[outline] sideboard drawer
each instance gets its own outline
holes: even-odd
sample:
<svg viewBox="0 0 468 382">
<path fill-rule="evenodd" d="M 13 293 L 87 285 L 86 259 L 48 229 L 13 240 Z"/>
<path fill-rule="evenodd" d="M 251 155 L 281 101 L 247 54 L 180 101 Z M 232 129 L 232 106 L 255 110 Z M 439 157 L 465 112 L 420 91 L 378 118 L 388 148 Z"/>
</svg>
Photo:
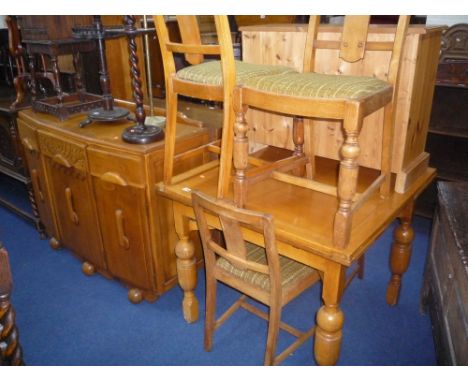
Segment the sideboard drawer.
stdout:
<svg viewBox="0 0 468 382">
<path fill-rule="evenodd" d="M 117 184 L 123 186 L 129 185 L 137 187 L 144 187 L 145 185 L 144 168 L 142 159 L 139 157 L 119 152 L 104 151 L 96 147 L 88 147 L 88 154 L 90 170 L 91 175 L 99 178 L 104 181 Z"/>
<path fill-rule="evenodd" d="M 55 162 L 68 168 L 74 168 L 83 172 L 87 171 L 86 149 L 86 144 L 81 144 L 53 134 L 43 131 L 39 131 L 38 134 L 40 148 L 43 155 L 49 157 Z"/>
</svg>

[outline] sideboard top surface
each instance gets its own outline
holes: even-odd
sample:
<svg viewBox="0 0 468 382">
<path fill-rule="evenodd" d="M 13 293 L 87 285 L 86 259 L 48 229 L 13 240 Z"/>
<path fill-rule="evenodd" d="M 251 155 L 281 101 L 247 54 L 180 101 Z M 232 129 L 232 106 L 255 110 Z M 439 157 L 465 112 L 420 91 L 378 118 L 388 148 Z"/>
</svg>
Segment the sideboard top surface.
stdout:
<svg viewBox="0 0 468 382">
<path fill-rule="evenodd" d="M 61 121 L 54 116 L 48 114 L 35 112 L 30 109 L 19 111 L 20 118 L 37 126 L 42 126 L 49 131 L 65 134 L 69 137 L 85 141 L 89 144 L 98 144 L 101 146 L 111 147 L 129 152 L 144 153 L 160 150 L 164 145 L 164 140 L 148 144 L 131 144 L 123 141 L 121 136 L 124 129 L 135 124 L 135 122 L 125 120 L 110 122 L 94 122 L 86 127 L 80 128 L 78 124 L 86 118 L 86 114 L 80 114 L 74 115 L 65 120 Z M 183 123 L 179 123 L 177 127 L 177 135 L 178 139 L 192 136 L 198 134 L 205 134 L 207 130 L 197 126 Z"/>
</svg>

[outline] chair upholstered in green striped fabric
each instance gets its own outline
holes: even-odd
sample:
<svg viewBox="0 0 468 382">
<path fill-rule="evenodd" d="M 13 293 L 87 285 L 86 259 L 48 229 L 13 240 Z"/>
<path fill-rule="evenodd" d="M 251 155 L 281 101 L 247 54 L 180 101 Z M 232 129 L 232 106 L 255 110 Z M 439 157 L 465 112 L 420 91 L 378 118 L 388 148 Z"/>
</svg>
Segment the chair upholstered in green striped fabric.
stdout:
<svg viewBox="0 0 468 382">
<path fill-rule="evenodd" d="M 336 75 L 313 73 L 299 73 L 295 72 L 278 75 L 250 78 L 247 86 L 255 89 L 282 95 L 313 98 L 338 99 L 342 99 L 353 100 L 366 97 L 375 93 L 391 87 L 387 82 L 372 77 L 368 77 L 341 75 Z"/>
<path fill-rule="evenodd" d="M 313 73 L 300 73 L 291 68 L 275 65 L 262 65 L 236 61 L 236 84 L 243 85 L 259 90 L 276 94 L 312 98 L 337 99 L 344 99 L 353 100 L 365 97 L 391 87 L 388 83 L 373 77 L 340 75 Z M 222 85 L 221 61 L 209 61 L 204 63 L 187 67 L 177 72 L 177 78 L 197 83 L 213 85 Z"/>
<path fill-rule="evenodd" d="M 316 272 L 314 269 L 282 256 L 279 256 L 280 263 L 281 281 L 282 288 L 285 289 L 290 285 Z M 225 271 L 230 273 L 240 279 L 264 290 L 269 291 L 270 287 L 270 279 L 268 275 L 250 270 L 243 270 L 234 266 L 227 260 L 221 257 L 217 261 L 217 265 Z M 262 264 L 267 264 L 265 249 L 263 248 L 247 242 L 246 244 L 247 250 L 247 256 L 248 260 Z"/>
<path fill-rule="evenodd" d="M 176 75 L 178 79 L 209 85 L 222 85 L 223 80 L 222 76 L 221 63 L 218 59 L 217 61 L 208 61 L 201 64 L 186 67 L 178 71 Z M 235 61 L 236 73 L 236 83 L 239 85 L 248 84 L 251 78 L 261 77 L 260 78 L 271 75 L 276 75 L 290 73 L 295 73 L 294 69 L 283 66 L 275 65 L 264 65 L 248 63 L 240 61 Z"/>
</svg>

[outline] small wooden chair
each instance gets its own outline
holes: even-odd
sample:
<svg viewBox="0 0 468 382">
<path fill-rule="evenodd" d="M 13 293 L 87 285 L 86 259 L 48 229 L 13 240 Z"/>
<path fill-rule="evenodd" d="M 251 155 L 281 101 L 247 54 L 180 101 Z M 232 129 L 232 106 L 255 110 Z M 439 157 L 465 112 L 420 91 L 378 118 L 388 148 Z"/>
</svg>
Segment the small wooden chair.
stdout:
<svg viewBox="0 0 468 382">
<path fill-rule="evenodd" d="M 382 197 L 387 197 L 391 191 L 391 161 L 394 118 L 394 102 L 396 98 L 398 75 L 404 42 L 410 16 L 400 16 L 394 40 L 390 42 L 367 41 L 370 16 L 346 16 L 340 41 L 317 40 L 320 16 L 310 16 L 305 49 L 304 73 L 293 72 L 275 76 L 258 77 L 235 89 L 233 99 L 236 116 L 235 131 L 234 163 L 236 174 L 234 180 L 234 191 L 236 204 L 240 207 L 245 206 L 248 185 L 271 176 L 278 180 L 338 197 L 338 208 L 335 214 L 333 237 L 333 243 L 338 248 L 345 248 L 349 242 L 353 213 L 378 189 Z M 247 129 L 245 114 L 249 107 L 271 112 L 294 116 L 293 137 L 295 149 L 291 157 L 274 163 L 266 163 L 254 158 L 249 159 Z M 304 122 L 301 118 L 331 119 L 342 121 L 344 140 L 340 152 L 341 159 L 337 185 L 332 186 L 312 180 L 314 157 L 307 158 L 303 152 L 304 134 Z M 384 118 L 381 165 L 381 175 L 361 194 L 356 193 L 359 168 L 358 161 L 360 150 L 358 139 L 364 118 L 384 107 Z M 373 77 L 314 73 L 314 58 L 317 49 L 338 50 L 340 58 L 344 65 L 351 65 L 363 59 L 367 51 L 390 51 L 391 55 L 386 80 Z"/>
<path fill-rule="evenodd" d="M 165 75 L 166 97 L 166 136 L 165 141 L 164 184 L 171 185 L 174 168 L 175 136 L 178 94 L 185 96 L 210 101 L 223 102 L 223 118 L 221 148 L 210 145 L 207 150 L 220 156 L 219 178 L 223 180 L 218 186 L 217 197 L 224 197 L 227 193 L 231 176 L 233 141 L 232 127 L 234 120 L 232 104 L 232 94 L 235 85 L 248 83 L 252 78 L 295 71 L 288 67 L 250 64 L 234 60 L 233 44 L 227 16 L 214 16 L 218 44 L 203 44 L 200 32 L 199 19 L 195 16 L 176 16 L 182 42 L 177 43 L 170 40 L 164 16 L 160 15 L 153 16 L 160 46 Z M 190 64 L 177 72 L 175 64 L 174 54 L 185 54 L 185 60 Z"/>
<path fill-rule="evenodd" d="M 240 307 L 245 309 L 269 321 L 267 343 L 264 361 L 265 365 L 279 364 L 292 352 L 314 334 L 315 326 L 303 333 L 281 321 L 281 308 L 319 280 L 319 273 L 314 269 L 278 255 L 272 216 L 266 214 L 238 208 L 226 201 L 209 197 L 197 191 L 192 191 L 192 201 L 203 246 L 206 272 L 206 292 L 205 351 L 211 351 L 214 331 Z M 243 295 L 216 321 L 215 316 L 216 293 L 217 280 L 239 290 Z M 280 354 L 275 357 L 279 327 L 297 337 L 296 341 Z M 265 248 L 246 242 L 241 232 L 244 225 L 263 233 Z M 221 246 L 213 237 L 209 228 L 211 219 L 218 219 L 224 233 L 225 247 Z M 245 301 L 247 295 L 270 307 L 268 315 Z"/>
</svg>

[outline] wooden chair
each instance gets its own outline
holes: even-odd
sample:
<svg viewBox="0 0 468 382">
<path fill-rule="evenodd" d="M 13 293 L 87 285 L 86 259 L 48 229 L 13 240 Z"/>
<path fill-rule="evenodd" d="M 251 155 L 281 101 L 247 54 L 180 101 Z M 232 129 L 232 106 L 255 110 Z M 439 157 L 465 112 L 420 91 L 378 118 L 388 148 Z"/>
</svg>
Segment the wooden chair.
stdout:
<svg viewBox="0 0 468 382">
<path fill-rule="evenodd" d="M 353 214 L 375 191 L 380 189 L 381 197 L 387 197 L 391 191 L 391 161 L 393 130 L 395 116 L 394 109 L 401 55 L 409 21 L 409 16 L 400 16 L 393 42 L 366 41 L 370 16 L 346 16 L 340 41 L 318 40 L 319 16 L 310 16 L 305 50 L 304 73 L 297 72 L 261 78 L 257 77 L 248 83 L 236 88 L 234 94 L 234 106 L 236 115 L 235 132 L 234 164 L 236 174 L 234 180 L 234 195 L 237 206 L 243 207 L 246 202 L 248 185 L 272 176 L 276 179 L 338 197 L 338 206 L 334 220 L 333 243 L 337 248 L 345 248 L 349 241 Z M 295 117 L 293 127 L 294 152 L 291 157 L 274 163 L 265 162 L 248 156 L 248 128 L 245 118 L 245 113 L 249 107 L 267 111 L 289 115 Z M 320 183 L 314 180 L 314 158 L 305 156 L 303 148 L 304 138 L 304 122 L 301 118 L 330 119 L 342 121 L 344 140 L 340 152 L 341 158 L 337 186 Z M 356 192 L 359 168 L 358 161 L 360 150 L 358 139 L 364 118 L 384 107 L 384 122 L 382 148 L 381 173 L 365 191 L 359 194 Z M 367 51 L 388 51 L 392 54 L 385 80 L 372 77 L 314 73 L 314 59 L 317 49 L 328 49 L 337 50 L 343 64 L 350 65 L 362 60 Z"/>
<path fill-rule="evenodd" d="M 164 184 L 169 185 L 173 183 L 176 120 L 178 95 L 182 95 L 203 100 L 223 102 L 223 117 L 221 147 L 213 144 L 203 148 L 213 154 L 220 155 L 219 179 L 223 179 L 218 186 L 217 197 L 225 197 L 229 186 L 232 164 L 233 136 L 232 127 L 234 120 L 232 101 L 233 88 L 237 84 L 245 84 L 252 78 L 289 72 L 294 69 L 278 66 L 270 66 L 249 64 L 234 60 L 232 40 L 227 16 L 214 16 L 218 44 L 203 44 L 197 16 L 176 16 L 182 42 L 177 43 L 170 40 L 164 17 L 160 15 L 153 16 L 160 46 L 165 75 L 166 97 L 166 128 L 164 168 Z M 185 60 L 190 64 L 177 72 L 175 63 L 174 54 L 185 54 Z"/>
<path fill-rule="evenodd" d="M 192 201 L 203 246 L 206 272 L 206 297 L 205 350 L 210 351 L 213 344 L 213 332 L 240 307 L 255 314 L 269 322 L 264 364 L 269 365 L 279 364 L 292 352 L 314 334 L 315 326 L 303 333 L 281 321 L 281 308 L 319 280 L 319 274 L 316 270 L 281 256 L 277 252 L 273 221 L 271 215 L 238 208 L 226 201 L 209 197 L 195 190 L 192 194 Z M 216 291 L 217 280 L 239 291 L 244 294 L 217 320 L 215 319 Z M 263 233 L 265 248 L 246 242 L 241 231 L 242 226 L 252 227 Z M 275 357 L 279 327 L 297 337 L 296 341 L 280 354 Z M 225 246 L 221 246 L 213 237 L 209 228 L 211 219 L 219 219 L 224 234 Z M 247 295 L 269 306 L 269 315 L 245 301 Z"/>
</svg>

